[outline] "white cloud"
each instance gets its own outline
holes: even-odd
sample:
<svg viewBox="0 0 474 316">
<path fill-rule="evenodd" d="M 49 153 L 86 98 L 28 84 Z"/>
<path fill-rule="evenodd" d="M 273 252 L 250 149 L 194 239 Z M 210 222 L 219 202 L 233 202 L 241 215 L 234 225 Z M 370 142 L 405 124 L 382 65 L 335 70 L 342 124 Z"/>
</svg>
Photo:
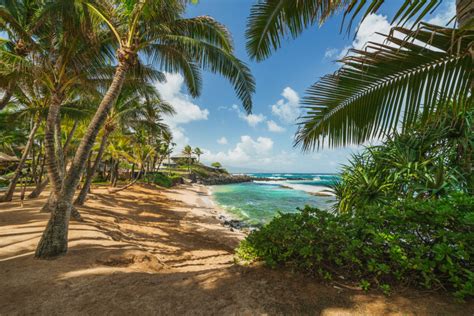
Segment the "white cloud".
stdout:
<svg viewBox="0 0 474 316">
<path fill-rule="evenodd" d="M 442 26 L 447 26 L 449 22 L 451 26 L 453 24 L 451 21 L 452 21 L 456 20 L 452 18 L 456 16 L 456 5 L 454 0 L 450 1 L 445 3 L 447 4 L 443 7 L 438 8 L 437 12 L 438 12 L 436 15 L 431 18 L 427 20 L 427 23 L 434 24 Z"/>
<path fill-rule="evenodd" d="M 266 118 L 263 114 L 247 114 L 241 111 L 238 105 L 234 104 L 231 108 L 233 110 L 238 114 L 239 118 L 247 122 L 251 127 L 255 127 L 260 123 L 264 122 Z"/>
<path fill-rule="evenodd" d="M 269 131 L 271 132 L 280 133 L 285 131 L 286 129 L 282 127 L 272 120 L 268 120 L 270 121 L 267 121 L 267 126 Z"/>
<path fill-rule="evenodd" d="M 208 162 L 217 161 L 221 162 L 223 165 L 238 166 L 244 166 L 249 163 L 261 163 L 270 162 L 271 157 L 271 153 L 274 143 L 271 138 L 263 137 L 258 137 L 255 141 L 251 136 L 245 135 L 241 136 L 240 140 L 233 149 L 231 149 L 226 152 L 221 152 L 213 153 L 206 150 L 203 156 L 203 160 Z"/>
<path fill-rule="evenodd" d="M 335 48 L 327 48 L 324 55 L 324 58 L 329 59 L 331 59 L 337 56 L 339 52 L 339 49 Z"/>
<path fill-rule="evenodd" d="M 272 113 L 278 117 L 283 122 L 288 124 L 295 123 L 300 114 L 299 101 L 299 97 L 297 93 L 290 87 L 285 87 L 281 95 L 285 98 L 278 100 L 276 104 L 272 105 Z"/>
<path fill-rule="evenodd" d="M 389 22 L 386 16 L 381 15 L 377 14 L 369 14 L 366 18 L 359 26 L 358 31 L 354 40 L 351 45 L 344 47 L 338 55 L 338 59 L 345 57 L 351 48 L 358 49 L 363 49 L 367 42 L 374 42 L 383 43 L 386 37 L 380 34 L 389 34 L 392 26 Z"/>
<path fill-rule="evenodd" d="M 222 137 L 218 139 L 217 142 L 219 144 L 224 145 L 228 144 L 228 141 L 226 137 Z"/>
<path fill-rule="evenodd" d="M 164 115 L 164 120 L 170 127 L 173 134 L 174 140 L 178 145 L 179 148 L 187 144 L 189 140 L 185 135 L 185 130 L 181 125 L 189 123 L 193 121 L 206 120 L 208 119 L 209 111 L 192 102 L 189 96 L 181 92 L 183 86 L 184 80 L 183 76 L 178 73 L 166 73 L 166 82 L 157 82 L 156 87 L 163 99 L 171 104 L 177 113 L 173 116 Z"/>
<path fill-rule="evenodd" d="M 239 117 L 247 122 L 250 126 L 254 127 L 258 125 L 258 124 L 262 122 L 267 118 L 262 114 L 250 114 L 246 115 L 242 113 L 243 114 L 239 114 Z"/>
<path fill-rule="evenodd" d="M 355 38 L 351 45 L 344 47 L 338 55 L 338 59 L 345 57 L 351 48 L 359 49 L 363 49 L 368 42 L 383 43 L 387 37 L 383 35 L 389 35 L 391 28 L 395 25 L 391 25 L 386 16 L 378 14 L 370 14 L 359 26 L 359 28 Z M 437 10 L 437 14 L 426 20 L 428 23 L 442 26 L 446 26 L 453 18 L 456 14 L 456 5 L 454 0 L 444 2 L 444 6 L 440 6 Z M 331 55 L 336 53 L 331 49 L 327 49 L 325 55 Z M 405 36 L 395 32 L 396 37 L 402 38 Z M 406 27 L 410 27 L 414 22 L 408 23 Z"/>
</svg>

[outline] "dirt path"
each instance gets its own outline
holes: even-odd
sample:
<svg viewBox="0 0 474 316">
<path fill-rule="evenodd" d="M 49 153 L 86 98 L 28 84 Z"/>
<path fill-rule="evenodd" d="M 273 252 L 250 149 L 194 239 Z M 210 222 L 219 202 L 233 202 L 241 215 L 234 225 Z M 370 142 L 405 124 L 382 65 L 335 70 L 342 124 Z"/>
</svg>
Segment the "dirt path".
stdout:
<svg viewBox="0 0 474 316">
<path fill-rule="evenodd" d="M 446 296 L 409 291 L 386 298 L 382 295 L 335 288 L 287 271 L 274 271 L 261 267 L 244 267 L 234 264 L 233 250 L 243 235 L 223 227 L 215 217 L 217 213 L 209 202 L 206 188 L 197 186 L 184 186 L 177 189 L 159 190 L 154 187 L 136 186 L 127 190 L 111 195 L 104 189 L 99 189 L 80 211 L 85 219 L 83 223 L 72 222 L 70 232 L 70 252 L 64 257 L 51 261 L 38 261 L 33 258 L 33 252 L 48 218 L 48 214 L 39 214 L 39 210 L 46 197 L 27 202 L 21 208 L 18 201 L 0 204 L 0 315 L 30 314 L 53 315 L 87 314 L 152 315 L 201 315 L 310 314 L 319 315 L 474 315 L 474 302 L 460 304 Z"/>
</svg>

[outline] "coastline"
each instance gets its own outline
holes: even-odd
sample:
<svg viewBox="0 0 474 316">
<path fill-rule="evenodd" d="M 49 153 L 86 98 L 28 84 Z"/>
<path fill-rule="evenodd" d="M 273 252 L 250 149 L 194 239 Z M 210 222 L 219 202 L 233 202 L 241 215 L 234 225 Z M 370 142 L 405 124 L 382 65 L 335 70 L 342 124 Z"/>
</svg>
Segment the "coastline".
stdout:
<svg viewBox="0 0 474 316">
<path fill-rule="evenodd" d="M 0 315 L 35 314 L 41 315 L 72 314 L 100 315 L 105 314 L 177 315 L 268 314 L 304 314 L 311 310 L 324 315 L 368 314 L 381 315 L 389 311 L 398 311 L 403 314 L 429 315 L 440 310 L 450 315 L 461 314 L 470 306 L 449 305 L 451 299 L 435 294 L 420 298 L 411 292 L 395 293 L 388 298 L 382 294 L 370 293 L 328 285 L 303 275 L 281 270 L 268 269 L 258 264 L 247 266 L 235 264 L 234 249 L 245 236 L 243 232 L 224 227 L 218 217 L 223 211 L 211 199 L 211 192 L 204 185 L 181 185 L 168 189 L 153 185 L 139 184 L 111 194 L 106 186 L 94 186 L 86 204 L 78 209 L 84 218 L 83 222 L 71 221 L 69 227 L 69 252 L 56 260 L 34 260 L 34 252 L 50 214 L 38 212 L 48 198 L 49 192 L 45 191 L 38 199 L 25 200 L 23 207 L 16 193 L 13 202 L 0 203 Z"/>
</svg>

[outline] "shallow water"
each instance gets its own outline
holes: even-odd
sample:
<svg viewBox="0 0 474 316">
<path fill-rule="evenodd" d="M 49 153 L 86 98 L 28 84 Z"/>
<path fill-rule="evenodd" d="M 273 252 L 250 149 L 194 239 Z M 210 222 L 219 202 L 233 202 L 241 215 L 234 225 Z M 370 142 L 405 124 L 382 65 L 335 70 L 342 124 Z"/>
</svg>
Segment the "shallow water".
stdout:
<svg viewBox="0 0 474 316">
<path fill-rule="evenodd" d="M 251 225 L 255 225 L 268 223 L 272 218 L 280 212 L 285 213 L 297 212 L 297 207 L 302 208 L 306 205 L 326 209 L 330 207 L 334 201 L 334 197 L 324 197 L 311 195 L 309 192 L 315 192 L 327 189 L 326 184 L 316 180 L 308 176 L 308 180 L 304 181 L 298 180 L 272 181 L 256 182 L 213 186 L 211 189 L 214 199 L 222 208 L 235 217 L 244 221 Z M 260 177 L 268 177 L 267 173 Z M 287 175 L 286 178 L 292 178 Z M 281 177 L 285 177 L 284 173 Z"/>
</svg>

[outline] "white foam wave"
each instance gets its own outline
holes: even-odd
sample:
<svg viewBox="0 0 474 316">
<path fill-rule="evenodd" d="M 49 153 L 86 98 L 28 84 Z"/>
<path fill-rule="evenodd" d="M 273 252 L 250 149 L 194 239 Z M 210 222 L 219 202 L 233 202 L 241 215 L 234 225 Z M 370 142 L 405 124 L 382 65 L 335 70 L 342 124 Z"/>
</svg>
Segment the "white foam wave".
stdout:
<svg viewBox="0 0 474 316">
<path fill-rule="evenodd" d="M 277 185 L 283 187 L 292 189 L 306 192 L 312 194 L 314 194 L 324 192 L 325 194 L 333 196 L 334 194 L 330 188 L 325 186 L 320 186 L 303 184 L 299 183 L 294 183 L 290 181 L 254 181 L 254 183 L 257 183 L 267 185 Z"/>
</svg>

